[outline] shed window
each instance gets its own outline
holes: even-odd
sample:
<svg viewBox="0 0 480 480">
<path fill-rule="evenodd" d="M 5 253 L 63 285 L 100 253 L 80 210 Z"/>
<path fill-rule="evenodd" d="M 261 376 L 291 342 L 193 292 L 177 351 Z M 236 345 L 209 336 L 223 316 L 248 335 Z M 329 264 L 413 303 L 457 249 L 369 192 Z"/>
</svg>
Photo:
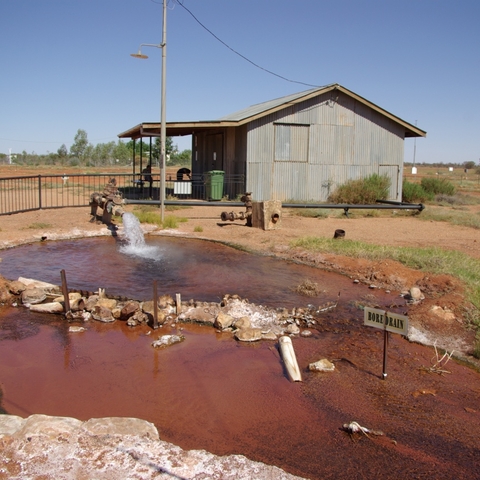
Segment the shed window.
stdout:
<svg viewBox="0 0 480 480">
<path fill-rule="evenodd" d="M 278 124 L 275 124 L 275 161 L 296 162 L 308 162 L 309 125 Z"/>
</svg>

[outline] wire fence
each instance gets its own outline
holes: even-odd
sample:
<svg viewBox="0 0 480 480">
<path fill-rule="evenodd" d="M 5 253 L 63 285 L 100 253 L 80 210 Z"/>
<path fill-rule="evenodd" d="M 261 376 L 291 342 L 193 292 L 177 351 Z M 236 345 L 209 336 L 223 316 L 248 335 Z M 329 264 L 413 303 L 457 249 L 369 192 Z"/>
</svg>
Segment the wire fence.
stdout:
<svg viewBox="0 0 480 480">
<path fill-rule="evenodd" d="M 112 177 L 116 179 L 117 187 L 126 201 L 145 200 L 160 201 L 160 177 L 153 175 L 147 178 L 140 174 L 106 174 L 54 175 L 22 176 L 18 177 L 0 178 L 0 215 L 5 215 L 43 209 L 48 209 L 70 207 L 84 207 L 89 205 L 90 197 L 93 192 L 101 192 Z M 178 181 L 169 179 L 165 180 L 165 198 L 169 199 L 190 201 L 195 200 L 234 200 L 245 192 L 245 177 L 241 175 L 226 175 L 220 178 L 212 180 L 208 175 L 193 175 L 191 179 L 184 181 Z"/>
</svg>

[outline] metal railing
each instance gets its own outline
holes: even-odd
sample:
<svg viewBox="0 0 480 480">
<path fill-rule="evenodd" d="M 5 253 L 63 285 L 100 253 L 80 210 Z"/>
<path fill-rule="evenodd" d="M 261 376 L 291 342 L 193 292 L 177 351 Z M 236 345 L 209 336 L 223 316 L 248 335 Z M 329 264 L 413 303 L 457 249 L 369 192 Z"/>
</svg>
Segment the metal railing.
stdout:
<svg viewBox="0 0 480 480">
<path fill-rule="evenodd" d="M 127 202 L 144 201 L 160 201 L 160 181 L 158 176 L 152 175 L 152 182 L 146 181 L 142 174 L 106 174 L 52 175 L 22 176 L 16 177 L 0 178 L 0 215 L 5 215 L 43 209 L 48 209 L 70 207 L 84 207 L 89 205 L 90 195 L 94 192 L 101 192 L 112 177 L 116 179 L 118 188 Z M 166 180 L 166 198 L 175 201 L 209 200 L 210 193 L 207 179 L 202 175 L 194 175 L 190 181 Z M 245 175 L 225 175 L 223 181 L 222 198 L 234 200 L 238 196 L 244 193 L 245 187 Z"/>
</svg>

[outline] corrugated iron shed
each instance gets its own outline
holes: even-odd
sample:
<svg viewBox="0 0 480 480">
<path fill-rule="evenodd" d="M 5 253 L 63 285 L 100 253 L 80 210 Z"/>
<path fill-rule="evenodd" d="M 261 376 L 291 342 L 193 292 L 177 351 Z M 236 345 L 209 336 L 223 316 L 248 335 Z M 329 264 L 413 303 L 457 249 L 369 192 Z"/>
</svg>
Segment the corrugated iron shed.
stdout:
<svg viewBox="0 0 480 480">
<path fill-rule="evenodd" d="M 220 170 L 225 172 L 225 178 L 233 176 L 245 178 L 245 184 L 230 191 L 225 186 L 225 194 L 234 199 L 239 192 L 253 192 L 255 200 L 271 200 L 311 202 L 325 201 L 336 187 L 350 180 L 366 177 L 373 174 L 387 175 L 392 180 L 388 200 L 401 200 L 403 174 L 404 140 L 410 137 L 426 137 L 426 132 L 338 84 L 331 84 L 260 103 L 215 120 L 180 122 L 166 122 L 166 133 L 169 137 L 192 135 L 192 172 L 200 176 L 209 171 Z M 160 122 L 140 124 L 120 134 L 120 138 L 160 137 Z"/>
<path fill-rule="evenodd" d="M 426 137 L 426 132 L 407 122 L 338 84 L 331 84 L 325 86 L 289 95 L 254 105 L 215 120 L 188 121 L 182 122 L 166 122 L 167 136 L 181 136 L 193 134 L 197 131 L 205 129 L 233 127 L 239 126 L 309 99 L 333 91 L 342 92 L 392 120 L 402 126 L 405 131 L 405 137 Z M 160 122 L 146 122 L 137 125 L 119 134 L 118 138 L 140 138 L 160 135 Z"/>
</svg>

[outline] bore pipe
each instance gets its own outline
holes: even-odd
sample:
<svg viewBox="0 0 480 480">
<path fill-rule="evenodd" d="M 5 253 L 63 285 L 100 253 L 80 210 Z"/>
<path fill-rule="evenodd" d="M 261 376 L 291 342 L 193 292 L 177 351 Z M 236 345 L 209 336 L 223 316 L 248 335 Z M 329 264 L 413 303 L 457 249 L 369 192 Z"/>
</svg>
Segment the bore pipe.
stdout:
<svg viewBox="0 0 480 480">
<path fill-rule="evenodd" d="M 290 337 L 286 336 L 279 337 L 279 344 L 282 357 L 285 366 L 288 374 L 291 380 L 295 382 L 298 381 L 302 381 L 301 371 L 300 371 L 294 351 L 292 342 Z"/>
<path fill-rule="evenodd" d="M 413 204 L 401 202 L 385 201 L 376 200 L 383 203 L 379 205 L 375 204 L 310 204 L 288 203 L 283 203 L 281 208 L 312 208 L 339 209 L 343 209 L 346 216 L 348 217 L 348 211 L 351 209 L 374 209 L 417 210 L 420 212 L 424 210 L 425 206 L 422 204 Z M 218 201 L 214 202 L 204 201 L 165 200 L 165 205 L 205 206 L 215 206 L 219 207 L 232 206 L 239 207 L 244 206 L 244 203 L 238 202 L 224 202 Z M 148 205 L 160 205 L 160 201 L 145 200 L 125 199 L 125 203 L 131 204 Z"/>
</svg>

